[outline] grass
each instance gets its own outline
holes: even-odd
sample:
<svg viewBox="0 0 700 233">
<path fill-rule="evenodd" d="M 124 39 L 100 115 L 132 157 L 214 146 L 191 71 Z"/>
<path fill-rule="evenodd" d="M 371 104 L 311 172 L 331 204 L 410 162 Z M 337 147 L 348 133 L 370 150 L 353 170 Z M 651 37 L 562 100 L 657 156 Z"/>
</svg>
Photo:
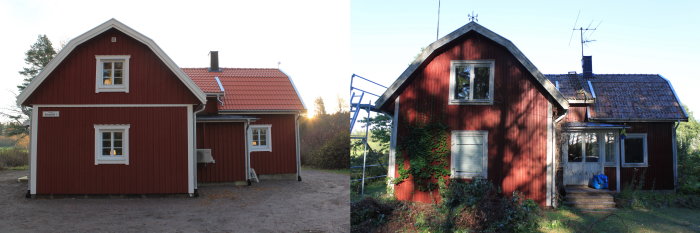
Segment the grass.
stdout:
<svg viewBox="0 0 700 233">
<path fill-rule="evenodd" d="M 628 209 L 620 209 L 612 213 L 611 215 L 598 213 L 583 213 L 573 209 L 563 207 L 556 210 L 546 211 L 544 216 L 540 221 L 540 231 L 545 232 L 559 232 L 563 233 L 574 232 L 675 232 L 700 232 L 700 210 L 695 209 L 677 208 Z"/>
<path fill-rule="evenodd" d="M 386 183 L 382 181 L 373 181 L 365 184 L 365 196 L 369 196 L 377 198 L 380 198 L 386 195 Z M 360 186 L 359 182 L 353 182 L 358 184 L 352 186 L 351 195 L 351 200 L 352 202 L 361 200 L 361 199 L 365 197 L 360 195 Z M 354 191 L 356 187 L 357 191 Z"/>
<path fill-rule="evenodd" d="M 27 170 L 29 169 L 29 165 L 21 165 L 23 166 L 9 167 L 8 167 L 4 169 L 11 170 Z"/>
</svg>

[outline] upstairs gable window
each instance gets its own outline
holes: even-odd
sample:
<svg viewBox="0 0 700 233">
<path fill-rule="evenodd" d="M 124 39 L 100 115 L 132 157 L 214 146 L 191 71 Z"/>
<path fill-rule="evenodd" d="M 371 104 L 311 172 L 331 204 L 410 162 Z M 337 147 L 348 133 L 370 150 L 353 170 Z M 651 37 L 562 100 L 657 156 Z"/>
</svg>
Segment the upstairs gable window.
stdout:
<svg viewBox="0 0 700 233">
<path fill-rule="evenodd" d="M 129 55 L 114 55 L 106 56 L 98 55 L 96 58 L 96 93 L 103 92 L 129 92 Z"/>
<path fill-rule="evenodd" d="M 451 61 L 449 104 L 493 104 L 493 95 L 494 89 L 493 85 L 494 81 L 494 66 L 495 62 L 492 60 L 475 60 L 471 61 Z"/>
</svg>

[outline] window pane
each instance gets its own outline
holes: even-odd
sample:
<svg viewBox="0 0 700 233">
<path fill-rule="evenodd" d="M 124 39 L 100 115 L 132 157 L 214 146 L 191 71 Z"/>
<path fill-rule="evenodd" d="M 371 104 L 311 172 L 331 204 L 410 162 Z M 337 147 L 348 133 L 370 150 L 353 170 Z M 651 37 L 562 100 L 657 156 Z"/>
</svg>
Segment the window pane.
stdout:
<svg viewBox="0 0 700 233">
<path fill-rule="evenodd" d="M 122 83 L 122 78 L 114 78 L 114 84 L 117 85 L 121 85 Z"/>
<path fill-rule="evenodd" d="M 102 145 L 103 148 L 111 148 L 111 141 L 109 140 L 103 140 Z"/>
<path fill-rule="evenodd" d="M 471 67 L 466 65 L 457 65 L 454 72 L 456 80 L 455 81 L 455 89 L 454 93 L 455 93 L 454 99 L 468 99 L 469 97 L 470 81 L 470 77 Z"/>
<path fill-rule="evenodd" d="M 122 153 L 122 149 L 120 148 L 116 148 L 112 151 L 114 152 L 113 155 L 123 155 Z"/>
<path fill-rule="evenodd" d="M 490 67 L 476 67 L 475 70 L 474 84 L 474 88 L 473 99 L 490 99 L 489 92 L 489 87 Z"/>
<path fill-rule="evenodd" d="M 586 156 L 585 161 L 588 162 L 598 162 L 599 160 L 599 152 L 600 154 L 599 147 L 599 143 L 597 134 L 593 133 L 589 133 L 585 135 L 587 139 L 586 148 Z"/>
<path fill-rule="evenodd" d="M 102 149 L 102 155 L 107 156 L 111 155 L 110 154 L 111 149 L 107 148 L 108 149 Z"/>
<path fill-rule="evenodd" d="M 103 70 L 103 77 L 111 77 L 111 70 Z"/>
<path fill-rule="evenodd" d="M 122 141 L 120 140 L 115 140 L 114 143 L 114 147 L 122 147 Z"/>
<path fill-rule="evenodd" d="M 106 70 L 110 69 L 112 68 L 111 64 L 112 66 L 111 62 L 104 62 L 103 65 L 103 69 Z"/>
<path fill-rule="evenodd" d="M 577 133 L 573 133 L 569 135 L 568 146 L 568 161 L 571 162 L 581 162 L 583 161 L 582 154 L 582 140 L 583 138 L 581 134 Z"/>
<path fill-rule="evenodd" d="M 122 138 L 122 132 L 114 132 L 114 139 L 119 140 L 123 139 Z"/>
<path fill-rule="evenodd" d="M 266 140 L 266 138 L 265 137 L 261 137 L 260 140 L 259 146 L 260 144 L 260 146 L 264 146 L 267 145 Z"/>
<path fill-rule="evenodd" d="M 123 69 L 123 62 L 114 62 L 115 69 Z"/>
<path fill-rule="evenodd" d="M 631 138 L 629 137 L 625 139 L 625 163 L 642 163 L 644 162 L 643 147 L 644 146 L 642 138 Z"/>
<path fill-rule="evenodd" d="M 606 134 L 605 153 L 605 161 L 608 162 L 615 162 L 615 156 L 615 134 L 613 133 L 608 133 Z"/>
<path fill-rule="evenodd" d="M 123 71 L 119 69 L 120 70 L 114 70 L 114 77 L 121 77 L 119 78 L 123 77 L 122 74 Z"/>
</svg>

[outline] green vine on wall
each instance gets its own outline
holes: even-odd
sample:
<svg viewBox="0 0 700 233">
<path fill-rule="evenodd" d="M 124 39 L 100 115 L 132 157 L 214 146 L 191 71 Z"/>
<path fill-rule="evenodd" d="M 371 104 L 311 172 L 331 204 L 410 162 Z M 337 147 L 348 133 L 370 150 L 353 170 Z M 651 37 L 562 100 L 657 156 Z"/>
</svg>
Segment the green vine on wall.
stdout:
<svg viewBox="0 0 700 233">
<path fill-rule="evenodd" d="M 440 123 L 434 122 L 426 124 L 410 125 L 408 128 L 408 133 L 399 145 L 399 153 L 397 157 L 397 164 L 399 176 L 393 180 L 394 184 L 398 184 L 412 177 L 417 189 L 421 191 L 432 191 L 438 188 L 443 188 L 445 182 L 444 177 L 450 175 L 448 159 L 450 152 L 450 148 L 448 144 L 448 127 Z M 405 168 L 404 163 L 407 158 L 409 162 L 409 169 Z"/>
</svg>

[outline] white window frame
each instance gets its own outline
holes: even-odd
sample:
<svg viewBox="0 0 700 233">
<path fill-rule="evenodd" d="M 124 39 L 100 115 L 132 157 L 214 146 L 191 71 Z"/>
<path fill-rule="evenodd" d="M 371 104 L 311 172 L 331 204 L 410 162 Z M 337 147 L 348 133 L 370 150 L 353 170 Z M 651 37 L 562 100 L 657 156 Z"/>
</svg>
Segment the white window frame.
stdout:
<svg viewBox="0 0 700 233">
<path fill-rule="evenodd" d="M 99 125 L 94 125 L 95 133 L 95 165 L 104 164 L 122 164 L 129 165 L 129 130 L 130 126 L 129 124 L 119 125 Z M 102 156 L 102 132 L 116 132 L 121 130 L 122 134 L 122 152 L 123 156 Z"/>
<path fill-rule="evenodd" d="M 122 92 L 129 93 L 129 63 L 130 55 L 96 55 L 96 82 L 95 91 L 96 93 L 105 92 Z M 123 61 L 123 70 L 122 77 L 123 81 L 121 85 L 104 85 L 102 80 L 103 72 L 103 62 L 111 60 L 113 61 L 118 60 Z"/>
<path fill-rule="evenodd" d="M 645 133 L 627 133 L 625 139 L 621 140 L 622 146 L 621 145 L 622 151 L 622 167 L 648 167 L 648 145 L 647 134 Z M 643 163 L 627 163 L 625 157 L 626 156 L 625 141 L 630 138 L 641 138 L 643 141 Z"/>
<path fill-rule="evenodd" d="M 582 163 L 587 162 L 586 158 L 587 156 L 586 152 L 586 148 L 590 143 L 586 140 L 584 140 L 581 150 L 582 156 L 582 161 L 578 162 L 572 162 L 568 161 L 568 142 L 573 134 L 596 134 L 599 139 L 597 143 L 599 148 L 599 160 L 596 162 L 588 162 L 589 163 L 598 163 L 603 162 L 603 166 L 608 167 L 612 167 L 616 166 L 616 161 L 620 154 L 619 145 L 620 145 L 619 134 L 614 132 L 608 131 L 587 131 L 571 131 L 563 133 L 563 142 L 561 147 L 562 151 L 562 160 L 566 163 Z M 615 161 L 607 161 L 607 152 L 605 147 L 607 143 L 606 138 L 608 133 L 612 133 L 615 138 L 614 151 L 612 157 Z"/>
<path fill-rule="evenodd" d="M 487 178 L 488 170 L 488 131 L 478 130 L 456 130 L 451 132 L 451 149 L 450 158 L 451 156 L 450 169 L 451 172 L 450 177 L 453 178 L 460 178 L 467 179 L 476 177 L 480 177 Z M 457 153 L 456 155 L 456 141 L 458 136 L 479 136 L 483 137 L 482 152 L 482 170 L 480 173 L 470 172 L 457 172 L 455 166 Z"/>
<path fill-rule="evenodd" d="M 613 167 L 617 166 L 617 161 L 619 158 L 620 151 L 619 149 L 620 141 L 619 134 L 615 132 L 604 132 L 602 133 L 603 143 L 603 156 L 604 166 L 607 167 Z M 607 151 L 605 147 L 607 144 L 607 138 L 608 134 L 612 134 L 612 136 L 615 140 L 613 146 L 614 148 L 612 157 L 613 161 L 608 161 L 606 157 L 607 157 Z"/>
<path fill-rule="evenodd" d="M 256 124 L 254 125 L 250 125 L 248 129 L 248 141 L 249 151 L 266 151 L 270 152 L 272 151 L 271 130 L 271 125 L 269 124 Z M 254 145 L 252 144 L 253 136 L 253 129 L 265 129 L 266 131 L 266 142 L 267 144 L 262 146 L 260 145 Z"/>
<path fill-rule="evenodd" d="M 450 67 L 449 95 L 448 100 L 448 105 L 492 105 L 494 101 L 494 87 L 495 65 L 495 60 L 452 60 Z M 471 65 L 472 67 L 470 77 L 470 90 L 468 99 L 454 99 L 455 92 L 456 82 L 456 77 L 455 68 L 459 65 Z M 474 100 L 473 98 L 474 80 L 475 76 L 474 72 L 476 67 L 489 67 L 490 72 L 489 83 L 489 99 L 482 99 Z"/>
</svg>

